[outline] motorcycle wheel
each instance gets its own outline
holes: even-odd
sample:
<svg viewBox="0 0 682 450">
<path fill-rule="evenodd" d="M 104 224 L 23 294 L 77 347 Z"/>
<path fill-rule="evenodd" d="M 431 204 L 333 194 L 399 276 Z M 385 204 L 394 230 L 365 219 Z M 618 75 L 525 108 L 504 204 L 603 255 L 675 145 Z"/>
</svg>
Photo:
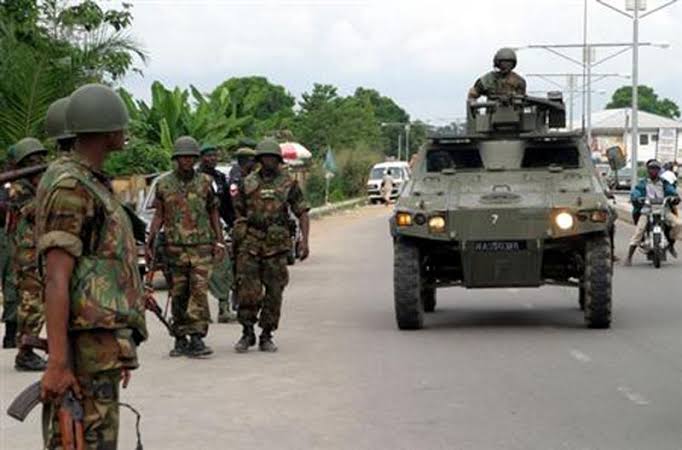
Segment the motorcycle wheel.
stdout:
<svg viewBox="0 0 682 450">
<path fill-rule="evenodd" d="M 658 269 L 661 267 L 661 263 L 662 257 L 660 248 L 656 248 L 652 253 L 653 253 L 652 258 L 653 264 L 656 269 Z"/>
</svg>

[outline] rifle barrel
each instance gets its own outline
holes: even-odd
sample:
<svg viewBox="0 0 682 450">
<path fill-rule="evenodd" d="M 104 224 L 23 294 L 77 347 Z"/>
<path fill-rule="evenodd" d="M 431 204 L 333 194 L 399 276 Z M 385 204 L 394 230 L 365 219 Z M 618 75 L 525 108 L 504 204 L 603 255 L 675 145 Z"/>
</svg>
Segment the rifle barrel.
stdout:
<svg viewBox="0 0 682 450">
<path fill-rule="evenodd" d="M 39 165 L 31 166 L 24 168 L 12 170 L 0 173 L 0 185 L 20 179 L 30 177 L 45 171 L 49 164 L 41 164 Z"/>
</svg>

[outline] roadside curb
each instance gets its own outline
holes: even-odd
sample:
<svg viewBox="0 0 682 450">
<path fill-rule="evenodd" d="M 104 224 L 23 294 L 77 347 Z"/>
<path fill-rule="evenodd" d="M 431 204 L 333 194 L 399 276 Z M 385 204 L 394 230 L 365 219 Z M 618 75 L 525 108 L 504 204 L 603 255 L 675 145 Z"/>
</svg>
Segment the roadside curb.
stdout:
<svg viewBox="0 0 682 450">
<path fill-rule="evenodd" d="M 309 216 L 316 219 L 332 213 L 365 205 L 368 200 L 364 197 L 354 199 L 341 202 L 335 203 L 320 207 L 311 209 L 309 213 Z"/>
</svg>

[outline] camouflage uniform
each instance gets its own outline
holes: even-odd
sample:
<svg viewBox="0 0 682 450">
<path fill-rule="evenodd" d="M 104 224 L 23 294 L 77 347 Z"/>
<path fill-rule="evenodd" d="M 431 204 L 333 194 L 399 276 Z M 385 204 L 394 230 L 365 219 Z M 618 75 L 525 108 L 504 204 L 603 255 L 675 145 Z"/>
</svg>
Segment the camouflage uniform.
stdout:
<svg viewBox="0 0 682 450">
<path fill-rule="evenodd" d="M 2 191 L 0 194 L 3 198 L 3 219 L 0 228 L 0 281 L 2 285 L 3 305 L 2 320 L 5 324 L 5 337 L 3 340 L 3 348 L 15 347 L 15 341 L 17 314 L 18 296 L 16 288 L 15 272 L 11 262 L 12 244 L 5 225 L 7 221 L 9 205 L 9 190 L 3 187 L 0 187 Z"/>
<path fill-rule="evenodd" d="M 12 207 L 12 227 L 13 263 L 19 300 L 19 306 L 17 312 L 18 331 L 17 335 L 18 343 L 23 335 L 38 337 L 45 321 L 42 297 L 42 285 L 38 271 L 34 232 L 35 214 L 35 187 L 25 178 L 13 184 L 10 195 Z"/>
<path fill-rule="evenodd" d="M 526 82 L 523 77 L 512 71 L 506 74 L 498 71 L 491 71 L 476 81 L 472 90 L 472 95 L 489 97 L 493 96 L 501 96 L 522 95 L 526 95 Z"/>
<path fill-rule="evenodd" d="M 183 180 L 176 169 L 159 181 L 156 196 L 157 209 L 162 204 L 168 263 L 172 278 L 172 307 L 173 323 L 177 333 L 182 336 L 191 335 L 207 336 L 210 315 L 207 295 L 209 278 L 213 262 L 213 246 L 216 241 L 211 225 L 211 211 L 218 207 L 216 198 L 211 185 L 211 178 L 203 173 L 195 172 L 190 179 Z"/>
<path fill-rule="evenodd" d="M 63 159 L 42 177 L 36 197 L 36 225 L 37 249 L 39 256 L 56 247 L 75 257 L 75 264 L 70 284 L 69 334 L 74 374 L 83 390 L 84 424 L 86 448 L 90 450 L 117 449 L 119 406 L 119 386 L 122 369 L 134 369 L 138 367 L 136 347 L 147 337 L 144 312 L 144 292 L 137 265 L 137 251 L 129 218 L 111 192 L 108 180 L 76 154 Z M 46 449 L 58 449 L 61 444 L 55 406 L 46 403 L 43 413 L 43 431 Z"/>
<path fill-rule="evenodd" d="M 291 247 L 289 224 L 289 207 L 295 215 L 299 216 L 308 211 L 309 207 L 297 182 L 284 172 L 280 172 L 275 178 L 270 180 L 263 177 L 259 169 L 245 178 L 239 194 L 233 198 L 237 215 L 234 234 L 239 246 L 237 257 L 237 288 L 239 299 L 238 317 L 241 324 L 248 327 L 258 322 L 262 330 L 275 331 L 279 324 L 283 291 L 288 283 L 287 255 Z"/>
</svg>

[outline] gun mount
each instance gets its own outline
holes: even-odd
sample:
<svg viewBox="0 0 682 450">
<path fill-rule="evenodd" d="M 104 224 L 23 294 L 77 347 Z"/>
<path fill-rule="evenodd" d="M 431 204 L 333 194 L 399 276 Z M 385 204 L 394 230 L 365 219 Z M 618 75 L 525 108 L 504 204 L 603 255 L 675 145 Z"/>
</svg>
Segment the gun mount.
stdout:
<svg viewBox="0 0 682 450">
<path fill-rule="evenodd" d="M 566 127 L 566 111 L 561 92 L 548 93 L 548 98 L 525 96 L 506 96 L 492 97 L 484 102 L 474 102 L 468 103 L 467 129 L 469 134 L 499 134 L 546 133 L 551 129 L 560 129 Z"/>
</svg>

